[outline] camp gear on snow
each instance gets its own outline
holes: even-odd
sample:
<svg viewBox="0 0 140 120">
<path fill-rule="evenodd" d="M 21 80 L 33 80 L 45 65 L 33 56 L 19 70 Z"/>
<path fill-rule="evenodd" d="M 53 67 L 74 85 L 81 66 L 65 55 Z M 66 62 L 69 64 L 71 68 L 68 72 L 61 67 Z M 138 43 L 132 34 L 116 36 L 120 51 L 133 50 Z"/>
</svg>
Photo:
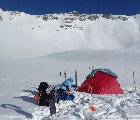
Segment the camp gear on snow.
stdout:
<svg viewBox="0 0 140 120">
<path fill-rule="evenodd" d="M 51 100 L 50 103 L 50 109 L 49 107 L 50 111 L 51 116 L 56 113 L 56 111 L 55 100 Z"/>
<path fill-rule="evenodd" d="M 58 102 L 58 98 L 57 100 L 58 94 L 56 86 L 53 86 L 53 87 L 49 94 L 50 96 L 50 101 L 53 101 Z"/>
<path fill-rule="evenodd" d="M 49 85 L 47 89 L 46 90 L 46 94 L 47 92 L 49 95 L 50 92 L 53 93 L 51 92 L 56 93 L 57 91 L 57 87 L 54 85 Z"/>
<path fill-rule="evenodd" d="M 92 94 L 123 94 L 123 90 L 121 89 L 119 84 L 116 79 L 117 79 L 117 75 L 115 73 L 108 69 L 103 69 L 99 68 L 101 69 L 96 69 L 91 72 L 87 77 L 86 79 L 77 90 L 77 91 L 82 92 L 84 92 Z"/>
<path fill-rule="evenodd" d="M 61 72 L 59 74 L 61 77 Z"/>
<path fill-rule="evenodd" d="M 38 92 L 37 92 L 34 97 L 34 100 L 37 101 L 38 101 L 41 94 Z"/>
<path fill-rule="evenodd" d="M 59 102 L 57 98 L 57 90 L 56 86 L 52 86 L 48 87 L 51 88 L 49 95 L 50 93 L 50 100 L 49 98 L 50 102 L 49 100 L 50 108 L 50 112 L 51 116 L 56 113 L 56 108 L 55 103 L 57 102 L 58 103 Z"/>
<path fill-rule="evenodd" d="M 60 94 L 64 92 L 65 90 L 61 88 L 60 88 L 58 89 L 57 90 L 57 94 Z"/>
<path fill-rule="evenodd" d="M 75 89 L 77 86 L 77 71 L 75 69 Z"/>
<path fill-rule="evenodd" d="M 69 88 L 66 88 L 66 93 L 69 95 L 71 92 Z"/>
<path fill-rule="evenodd" d="M 64 73 L 65 79 L 66 81 L 67 76 L 66 75 L 66 71 Z"/>
<path fill-rule="evenodd" d="M 89 106 L 88 110 L 89 109 L 93 111 L 96 111 L 96 107 L 94 106 Z"/>
</svg>

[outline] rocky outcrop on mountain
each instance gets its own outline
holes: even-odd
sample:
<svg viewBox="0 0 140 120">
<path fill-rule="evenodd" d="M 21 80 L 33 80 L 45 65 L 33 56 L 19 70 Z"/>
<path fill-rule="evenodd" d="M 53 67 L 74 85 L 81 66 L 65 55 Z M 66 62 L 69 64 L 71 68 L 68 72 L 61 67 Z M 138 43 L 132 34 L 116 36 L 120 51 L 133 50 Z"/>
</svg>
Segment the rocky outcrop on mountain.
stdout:
<svg viewBox="0 0 140 120">
<path fill-rule="evenodd" d="M 72 15 L 70 16 L 79 16 L 81 14 L 76 11 L 74 11 L 72 12 L 67 13 Z"/>
<path fill-rule="evenodd" d="M 124 21 L 128 20 L 128 17 L 117 16 L 119 17 L 116 18 Z"/>
<path fill-rule="evenodd" d="M 88 14 L 87 19 L 93 21 L 91 20 L 95 20 L 99 19 L 99 16 L 98 15 L 89 15 Z"/>
<path fill-rule="evenodd" d="M 85 27 L 82 24 L 82 22 L 87 21 L 93 21 L 93 22 L 103 18 L 104 19 L 113 20 L 117 21 L 118 20 L 127 21 L 129 18 L 129 16 L 122 15 L 118 15 L 104 14 L 81 14 L 75 11 L 72 12 L 56 14 L 52 14 L 38 15 L 39 16 L 35 15 L 36 20 L 37 19 L 41 19 L 45 21 L 45 22 L 53 20 L 57 20 L 60 21 L 61 24 L 60 24 L 58 29 L 56 30 L 59 31 L 62 29 L 66 30 L 73 29 L 84 30 Z M 26 15 L 26 13 L 22 13 L 17 11 L 5 11 L 1 10 L 0 21 L 4 21 L 5 19 L 5 18 L 10 21 L 15 19 L 15 17 L 21 17 L 22 15 Z M 3 17 L 3 16 L 2 12 L 3 13 L 6 14 L 4 13 L 11 15 L 8 17 Z M 81 24 L 78 24 L 79 23 Z"/>
<path fill-rule="evenodd" d="M 46 15 L 45 15 L 41 18 L 45 21 L 49 20 L 49 17 Z M 38 16 L 38 18 L 39 18 L 39 17 Z"/>
<path fill-rule="evenodd" d="M 128 20 L 129 16 L 126 16 L 122 15 L 124 16 L 119 15 L 121 16 L 116 15 L 106 14 L 81 14 L 75 11 L 71 12 L 58 14 L 48 14 L 36 16 L 36 18 L 41 18 L 45 21 L 52 20 L 57 20 L 61 19 L 65 22 L 63 23 L 71 23 L 77 20 L 82 21 L 90 20 L 91 21 L 95 21 L 101 18 L 113 20 L 120 20 L 124 21 Z M 3 12 L 9 12 L 11 16 L 11 19 L 9 19 L 10 21 L 13 17 L 14 16 L 21 16 L 21 12 L 15 11 L 6 11 L 0 10 Z M 25 13 L 24 13 L 25 15 L 27 14 Z M 3 19 L 1 18 L 0 18 L 1 20 Z"/>
<path fill-rule="evenodd" d="M 20 12 L 16 11 L 11 11 L 11 15 L 13 15 L 18 16 L 16 15 L 20 16 Z"/>
<path fill-rule="evenodd" d="M 117 20 L 117 19 L 125 21 L 128 20 L 129 16 L 125 16 L 124 18 L 124 16 L 120 16 L 108 14 L 81 14 L 77 12 L 73 11 L 75 12 L 71 12 L 67 13 L 67 17 L 65 12 L 65 14 L 63 14 L 61 15 L 65 17 L 63 18 L 65 23 L 72 23 L 72 22 L 77 20 L 82 21 L 90 20 L 91 21 L 95 20 L 96 22 L 96 20 L 102 18 L 100 17 L 107 19 L 113 20 Z M 56 18 L 55 14 L 48 15 L 46 14 L 47 15 L 43 15 L 42 19 L 45 21 L 50 20 L 58 20 L 60 16 L 60 13 L 59 15 L 58 13 Z M 38 19 L 40 17 L 39 15 Z"/>
<path fill-rule="evenodd" d="M 57 17 L 53 15 L 43 15 L 42 19 L 45 21 L 50 20 L 58 20 L 58 17 Z"/>
</svg>

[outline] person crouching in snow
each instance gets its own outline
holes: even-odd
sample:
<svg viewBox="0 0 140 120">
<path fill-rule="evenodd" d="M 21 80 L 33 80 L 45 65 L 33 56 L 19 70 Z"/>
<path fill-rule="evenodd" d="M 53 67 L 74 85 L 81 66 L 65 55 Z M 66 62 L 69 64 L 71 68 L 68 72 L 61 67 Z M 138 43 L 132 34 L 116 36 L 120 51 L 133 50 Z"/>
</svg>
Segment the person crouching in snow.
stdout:
<svg viewBox="0 0 140 120">
<path fill-rule="evenodd" d="M 72 91 L 75 89 L 74 78 L 72 77 L 70 77 L 62 83 L 60 88 L 66 90 L 66 88 L 67 86 L 69 90 Z"/>
<path fill-rule="evenodd" d="M 38 105 L 41 106 L 48 106 L 49 107 L 50 106 L 50 102 L 53 102 L 51 101 L 55 102 L 56 100 L 57 88 L 55 86 L 49 85 L 47 85 L 49 84 L 45 82 L 41 82 L 39 86 L 40 87 L 36 89 L 39 91 L 40 95 L 38 101 Z"/>
<path fill-rule="evenodd" d="M 63 82 L 59 90 L 61 91 L 58 96 L 59 99 L 62 100 L 74 100 L 75 96 L 72 94 L 72 91 L 75 89 L 74 84 L 74 79 L 71 77 L 69 78 Z"/>
<path fill-rule="evenodd" d="M 49 96 L 46 92 L 46 90 L 47 90 L 49 86 L 47 82 L 41 82 L 39 86 L 40 87 L 36 89 L 38 90 L 40 95 L 38 101 L 38 105 L 41 106 L 49 106 L 49 103 L 46 98 L 50 97 Z"/>
</svg>

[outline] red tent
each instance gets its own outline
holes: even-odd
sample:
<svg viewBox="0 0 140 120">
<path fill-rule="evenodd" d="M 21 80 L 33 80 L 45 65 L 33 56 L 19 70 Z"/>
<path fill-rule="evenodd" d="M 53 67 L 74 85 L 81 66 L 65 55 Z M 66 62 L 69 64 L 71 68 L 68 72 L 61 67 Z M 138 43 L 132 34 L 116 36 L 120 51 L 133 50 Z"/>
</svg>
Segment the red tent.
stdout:
<svg viewBox="0 0 140 120">
<path fill-rule="evenodd" d="M 92 70 L 91 74 L 88 75 L 86 79 L 77 90 L 77 91 L 82 92 L 84 92 L 94 94 L 123 94 L 123 90 L 121 89 L 119 84 L 118 83 L 116 79 L 117 79 L 117 78 L 116 74 L 109 70 L 110 69 L 105 69 L 99 70 L 101 69 L 97 69 L 93 71 Z M 108 71 L 110 72 L 105 72 Z"/>
</svg>

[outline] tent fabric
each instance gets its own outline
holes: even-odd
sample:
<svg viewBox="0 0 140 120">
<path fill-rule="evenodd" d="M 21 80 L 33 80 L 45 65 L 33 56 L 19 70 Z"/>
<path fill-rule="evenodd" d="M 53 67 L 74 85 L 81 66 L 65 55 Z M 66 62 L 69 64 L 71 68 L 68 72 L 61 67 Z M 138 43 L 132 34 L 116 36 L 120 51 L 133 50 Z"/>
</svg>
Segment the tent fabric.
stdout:
<svg viewBox="0 0 140 120">
<path fill-rule="evenodd" d="M 94 94 L 123 94 L 123 90 L 121 89 L 119 84 L 116 79 L 117 75 L 110 70 L 108 69 L 103 69 L 101 70 L 103 71 L 99 70 L 95 69 L 97 70 L 92 71 L 92 73 L 90 73 L 86 79 L 77 90 L 77 91 L 82 92 L 84 92 Z M 106 70 L 108 71 L 110 72 L 106 72 Z"/>
<path fill-rule="evenodd" d="M 115 76 L 113 77 L 118 78 L 118 76 L 113 72 L 109 69 L 101 68 L 97 69 L 96 69 L 91 72 L 87 77 L 87 78 L 93 76 L 94 76 L 95 73 L 99 71 L 102 72 L 103 72 L 110 75 Z"/>
</svg>

